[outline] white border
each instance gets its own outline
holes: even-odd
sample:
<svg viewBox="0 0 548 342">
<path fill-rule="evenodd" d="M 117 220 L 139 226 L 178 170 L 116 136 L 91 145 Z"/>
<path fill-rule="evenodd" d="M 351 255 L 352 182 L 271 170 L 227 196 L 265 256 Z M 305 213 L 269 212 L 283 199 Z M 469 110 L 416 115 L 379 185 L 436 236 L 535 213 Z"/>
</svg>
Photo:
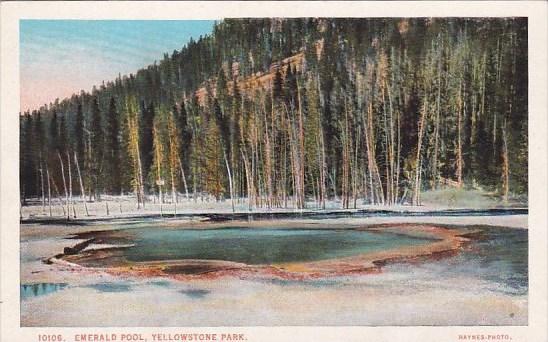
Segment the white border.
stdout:
<svg viewBox="0 0 548 342">
<path fill-rule="evenodd" d="M 513 341 L 526 341 L 537 342 L 548 341 L 547 330 L 547 203 L 547 107 L 547 3 L 542 1 L 420 2 L 399 2 L 91 2 L 1 2 L 1 61 L 0 170 L 0 264 L 1 268 L 0 341 L 38 341 L 38 333 L 64 333 L 67 337 L 77 332 L 151 332 L 149 328 L 20 328 L 19 277 L 19 228 L 18 170 L 19 142 L 18 136 L 19 88 L 19 19 L 219 19 L 226 17 L 412 17 L 447 16 L 481 17 L 524 16 L 529 18 L 529 209 L 529 272 L 529 325 L 524 327 L 265 327 L 189 328 L 180 329 L 168 328 L 153 329 L 162 332 L 232 332 L 245 333 L 249 341 L 414 341 L 429 342 L 458 341 L 458 334 L 509 334 Z"/>
</svg>

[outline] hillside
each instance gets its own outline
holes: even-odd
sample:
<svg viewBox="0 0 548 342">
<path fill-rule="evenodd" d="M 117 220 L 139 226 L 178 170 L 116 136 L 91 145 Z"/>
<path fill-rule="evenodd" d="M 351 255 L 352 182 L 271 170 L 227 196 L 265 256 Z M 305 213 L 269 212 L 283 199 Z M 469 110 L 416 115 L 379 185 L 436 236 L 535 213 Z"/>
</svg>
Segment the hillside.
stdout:
<svg viewBox="0 0 548 342">
<path fill-rule="evenodd" d="M 279 72 L 281 77 L 285 79 L 288 67 L 295 68 L 296 72 L 301 72 L 305 59 L 304 51 L 288 57 L 276 63 L 272 63 L 266 72 L 260 71 L 246 77 L 239 77 L 239 63 L 233 62 L 229 70 L 227 63 L 221 67 L 225 74 L 232 73 L 233 77 L 236 82 L 236 86 L 244 97 L 252 97 L 256 91 L 267 91 L 272 89 L 277 72 Z M 193 94 L 197 99 L 200 106 L 205 106 L 207 102 L 207 97 L 217 97 L 217 76 L 204 81 L 204 85 L 200 86 Z M 228 94 L 234 97 L 233 88 L 228 88 Z"/>
<path fill-rule="evenodd" d="M 519 18 L 475 19 L 440 18 L 436 19 L 227 19 L 218 23 L 211 34 L 192 41 L 155 64 L 95 87 L 21 116 L 21 199 L 37 197 L 44 202 L 56 196 L 69 203 L 74 195 L 97 201 L 104 194 L 133 193 L 141 206 L 152 193 L 161 201 L 177 201 L 178 194 L 199 197 L 210 196 L 217 199 L 248 198 L 249 207 L 302 207 L 312 199 L 320 209 L 330 199 L 340 199 L 342 207 L 351 208 L 358 202 L 377 204 L 421 203 L 421 192 L 445 187 L 483 189 L 506 201 L 513 197 L 527 199 L 527 20 Z"/>
</svg>

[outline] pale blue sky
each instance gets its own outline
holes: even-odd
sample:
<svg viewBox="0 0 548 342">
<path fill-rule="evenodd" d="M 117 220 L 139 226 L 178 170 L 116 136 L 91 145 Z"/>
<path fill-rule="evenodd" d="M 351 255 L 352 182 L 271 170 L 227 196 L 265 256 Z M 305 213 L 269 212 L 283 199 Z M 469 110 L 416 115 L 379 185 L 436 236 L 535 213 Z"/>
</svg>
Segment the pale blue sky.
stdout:
<svg viewBox="0 0 548 342">
<path fill-rule="evenodd" d="M 139 69 L 162 59 L 165 52 L 171 54 L 175 49 L 180 50 L 191 38 L 198 39 L 200 35 L 210 34 L 215 21 L 180 20 L 20 20 L 20 27 L 21 110 L 34 109 L 45 103 L 53 102 L 57 98 L 62 99 L 82 89 L 87 91 L 104 81 L 113 80 L 119 73 L 124 74 L 134 73 Z"/>
</svg>

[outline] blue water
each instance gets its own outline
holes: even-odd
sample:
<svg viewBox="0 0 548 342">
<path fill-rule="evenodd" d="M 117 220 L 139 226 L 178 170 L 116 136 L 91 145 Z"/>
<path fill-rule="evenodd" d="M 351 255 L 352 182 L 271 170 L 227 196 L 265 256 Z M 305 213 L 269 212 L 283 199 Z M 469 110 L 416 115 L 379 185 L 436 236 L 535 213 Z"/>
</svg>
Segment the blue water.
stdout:
<svg viewBox="0 0 548 342">
<path fill-rule="evenodd" d="M 184 290 L 180 290 L 179 292 L 183 294 L 192 299 L 201 299 L 207 296 L 210 292 L 211 291 L 200 289 L 188 289 Z"/>
<path fill-rule="evenodd" d="M 455 261 L 459 265 L 458 269 L 467 272 L 473 272 L 480 278 L 503 286 L 499 288 L 493 288 L 494 291 L 505 291 L 511 294 L 515 294 L 519 295 L 528 293 L 528 230 L 497 227 L 482 227 L 483 232 L 478 240 L 475 240 L 467 252 L 459 254 Z"/>
<path fill-rule="evenodd" d="M 387 265 L 387 271 L 406 272 L 410 270 L 418 280 L 436 278 L 432 281 L 443 279 L 449 281 L 455 277 L 460 278 L 464 277 L 480 281 L 482 289 L 507 295 L 528 295 L 528 231 L 523 229 L 506 228 L 502 227 L 475 226 L 470 228 L 482 230 L 464 249 L 454 256 L 428 262 L 418 265 L 414 265 L 411 269 L 404 264 Z"/>
<path fill-rule="evenodd" d="M 108 293 L 115 292 L 128 292 L 131 290 L 131 286 L 129 284 L 123 283 L 99 283 L 95 284 L 92 284 L 85 287 L 91 288 L 100 292 Z"/>
<path fill-rule="evenodd" d="M 381 233 L 351 230 L 316 230 L 294 229 L 289 230 L 279 229 L 249 229 L 241 228 L 198 230 L 179 230 L 157 227 L 144 229 L 132 229 L 131 233 L 135 246 L 123 250 L 125 257 L 130 261 L 139 262 L 150 261 L 192 259 L 223 260 L 241 262 L 248 264 L 268 264 L 288 262 L 299 262 L 320 260 L 344 257 L 399 247 L 425 244 L 432 240 L 388 233 Z"/>
<path fill-rule="evenodd" d="M 35 284 L 20 284 L 20 296 L 22 300 L 34 297 L 50 294 L 63 289 L 69 285 L 65 283 L 37 283 Z"/>
</svg>

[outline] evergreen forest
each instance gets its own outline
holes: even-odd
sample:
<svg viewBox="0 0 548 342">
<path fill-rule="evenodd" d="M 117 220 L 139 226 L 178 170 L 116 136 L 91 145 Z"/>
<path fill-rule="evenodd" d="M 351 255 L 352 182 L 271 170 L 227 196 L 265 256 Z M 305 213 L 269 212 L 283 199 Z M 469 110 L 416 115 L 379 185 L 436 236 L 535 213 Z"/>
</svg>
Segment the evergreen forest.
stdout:
<svg viewBox="0 0 548 342">
<path fill-rule="evenodd" d="M 251 211 L 258 208 L 325 208 L 328 201 L 336 200 L 343 209 L 363 204 L 420 204 L 423 192 L 446 187 L 483 190 L 494 194 L 504 201 L 514 198 L 527 199 L 528 173 L 528 73 L 527 18 L 255 18 L 251 19 L 225 19 L 216 23 L 212 32 L 196 39 L 130 75 L 117 75 L 88 91 L 83 91 L 20 114 L 20 192 L 22 202 L 76 198 L 99 202 L 104 195 L 132 195 L 140 208 L 153 200 L 171 204 L 184 198 L 198 200 L 245 201 Z"/>
</svg>

